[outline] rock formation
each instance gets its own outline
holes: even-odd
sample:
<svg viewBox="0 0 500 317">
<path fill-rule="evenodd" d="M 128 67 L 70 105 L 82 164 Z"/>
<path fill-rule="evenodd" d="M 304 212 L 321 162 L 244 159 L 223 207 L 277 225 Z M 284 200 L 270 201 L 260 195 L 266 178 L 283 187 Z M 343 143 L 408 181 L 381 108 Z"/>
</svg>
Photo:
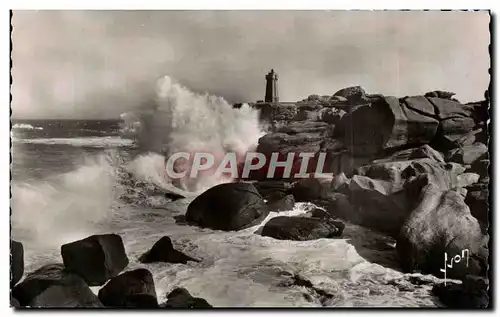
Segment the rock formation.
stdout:
<svg viewBox="0 0 500 317">
<path fill-rule="evenodd" d="M 83 277 L 87 283 L 91 286 L 103 285 L 109 279 L 116 276 L 128 265 L 129 261 L 126 255 L 122 239 L 119 235 L 113 234 L 106 234 L 104 235 L 94 235 L 81 240 L 66 244 L 61 247 L 61 253 L 66 269 Z"/>
</svg>

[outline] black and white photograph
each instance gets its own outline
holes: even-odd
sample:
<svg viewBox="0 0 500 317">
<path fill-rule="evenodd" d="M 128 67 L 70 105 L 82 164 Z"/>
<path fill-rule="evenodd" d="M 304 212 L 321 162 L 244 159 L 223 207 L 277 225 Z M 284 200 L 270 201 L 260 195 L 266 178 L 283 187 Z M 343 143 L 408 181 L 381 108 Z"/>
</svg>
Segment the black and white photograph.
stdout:
<svg viewBox="0 0 500 317">
<path fill-rule="evenodd" d="M 492 11 L 484 10 L 77 10 L 14 10 L 10 11 L 10 303 L 14 311 L 47 308 L 183 309 L 254 308 L 385 308 L 485 310 L 492 307 L 492 141 Z"/>
</svg>

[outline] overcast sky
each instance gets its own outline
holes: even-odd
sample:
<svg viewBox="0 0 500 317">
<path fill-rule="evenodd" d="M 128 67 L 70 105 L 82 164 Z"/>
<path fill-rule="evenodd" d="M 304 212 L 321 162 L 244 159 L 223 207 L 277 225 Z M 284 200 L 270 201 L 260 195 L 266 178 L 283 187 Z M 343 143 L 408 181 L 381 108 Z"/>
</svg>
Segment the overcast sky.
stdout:
<svg viewBox="0 0 500 317">
<path fill-rule="evenodd" d="M 401 96 L 419 94 L 438 89 L 456 92 L 461 101 L 481 100 L 489 82 L 489 15 L 485 12 L 392 12 L 304 11 L 190 11 L 15 11 L 13 15 L 13 68 L 12 105 L 15 118 L 117 118 L 119 114 L 139 107 L 152 97 L 156 80 L 163 75 L 171 76 L 195 91 L 221 95 L 231 102 L 255 101 L 264 98 L 265 73 L 273 67 L 279 74 L 280 100 L 295 101 L 313 94 L 332 94 L 345 86 L 362 85 L 367 92 Z"/>
</svg>

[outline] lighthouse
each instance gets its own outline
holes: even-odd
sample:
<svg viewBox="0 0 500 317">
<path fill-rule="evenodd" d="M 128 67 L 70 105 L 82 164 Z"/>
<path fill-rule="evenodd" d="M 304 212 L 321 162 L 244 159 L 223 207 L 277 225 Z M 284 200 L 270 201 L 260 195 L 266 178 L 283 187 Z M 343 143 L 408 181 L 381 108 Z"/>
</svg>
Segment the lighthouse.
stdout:
<svg viewBox="0 0 500 317">
<path fill-rule="evenodd" d="M 265 102 L 274 103 L 275 103 L 279 102 L 278 87 L 277 80 L 278 82 L 278 74 L 274 72 L 274 69 L 270 69 L 272 70 L 265 76 L 266 80 L 266 85 Z"/>
</svg>

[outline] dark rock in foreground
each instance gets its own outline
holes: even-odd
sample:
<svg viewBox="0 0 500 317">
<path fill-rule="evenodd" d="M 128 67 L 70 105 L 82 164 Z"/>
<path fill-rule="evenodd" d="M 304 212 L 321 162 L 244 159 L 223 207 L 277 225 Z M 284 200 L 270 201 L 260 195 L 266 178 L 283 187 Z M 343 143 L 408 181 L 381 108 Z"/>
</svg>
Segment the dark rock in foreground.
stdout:
<svg viewBox="0 0 500 317">
<path fill-rule="evenodd" d="M 203 193 L 190 203 L 186 215 L 186 220 L 199 226 L 219 230 L 231 231 L 244 229 L 258 224 L 263 221 L 269 213 L 268 207 L 261 196 L 253 185 L 249 183 L 229 183 L 219 185 L 211 188 Z"/>
<path fill-rule="evenodd" d="M 308 179 L 302 179 L 295 183 L 292 189 L 292 193 L 294 197 L 297 202 L 310 202 L 319 199 L 323 198 L 326 194 L 328 190 L 329 184 L 322 184 L 319 180 L 314 178 Z"/>
<path fill-rule="evenodd" d="M 49 264 L 27 275 L 23 281 L 14 287 L 12 294 L 18 301 L 20 306 L 41 307 L 57 307 L 61 308 L 84 307 L 102 307 L 101 303 L 83 279 L 79 276 L 66 270 L 62 264 Z"/>
<path fill-rule="evenodd" d="M 330 238 L 339 237 L 342 233 L 345 225 L 341 222 L 328 219 L 301 217 L 291 217 L 281 216 L 270 219 L 263 227 L 261 235 L 283 240 L 292 240 L 301 241 L 318 239 L 323 238 Z"/>
<path fill-rule="evenodd" d="M 293 195 L 290 194 L 285 196 L 278 195 L 274 196 L 270 196 L 268 199 L 267 205 L 268 205 L 270 211 L 278 212 L 291 210 L 294 208 L 295 200 Z"/>
<path fill-rule="evenodd" d="M 213 307 L 203 298 L 194 297 L 184 288 L 175 288 L 167 297 L 167 302 L 161 305 L 161 307 L 166 308 L 209 308 Z"/>
<path fill-rule="evenodd" d="M 129 261 L 125 253 L 123 242 L 120 236 L 115 234 L 105 234 L 103 235 L 94 235 L 81 240 L 66 244 L 61 247 L 61 252 L 64 263 L 67 269 L 83 277 L 90 286 L 102 285 L 111 278 L 116 276 L 128 265 Z"/>
<path fill-rule="evenodd" d="M 485 229 L 487 229 L 489 224 L 489 200 L 488 202 L 489 194 L 488 184 L 476 184 L 467 188 L 467 194 L 465 199 L 465 203 L 469 206 L 471 213 L 479 222 L 481 226 Z"/>
<path fill-rule="evenodd" d="M 456 191 L 452 190 L 444 191 L 431 183 L 423 187 L 417 206 L 412 211 L 401 230 L 396 246 L 403 270 L 407 272 L 419 271 L 441 277 L 445 277 L 441 271 L 444 267 L 445 251 L 447 255 L 447 263 L 450 263 L 450 259 L 457 255 L 468 258 L 453 264 L 453 268 L 447 268 L 447 278 L 461 279 L 470 274 L 484 276 L 487 272 L 487 259 L 488 255 L 487 246 L 488 237 L 483 235 L 477 220 L 470 214 L 470 210 L 464 202 L 463 197 Z M 468 253 L 463 252 L 468 249 Z"/>
<path fill-rule="evenodd" d="M 439 298 L 442 303 L 451 308 L 486 308 L 489 306 L 488 281 L 484 278 L 477 276 L 467 275 L 462 284 L 448 283 L 445 287 L 444 283 L 433 286 L 432 292 Z"/>
<path fill-rule="evenodd" d="M 167 236 L 164 236 L 154 244 L 152 248 L 141 256 L 140 255 L 139 262 L 144 263 L 160 262 L 175 263 L 180 263 L 185 264 L 189 261 L 200 262 L 198 260 L 186 255 L 183 253 L 174 249 L 171 239 Z"/>
<path fill-rule="evenodd" d="M 11 248 L 10 246 L 11 252 L 11 281 L 10 283 L 12 288 L 16 283 L 17 284 L 22 277 L 24 272 L 24 251 L 22 243 L 12 240 L 11 241 Z"/>
<path fill-rule="evenodd" d="M 273 196 L 280 195 L 283 197 L 291 193 L 291 189 L 293 186 L 291 182 L 279 180 L 266 180 L 264 181 L 260 181 L 252 183 L 259 193 L 264 199 L 268 199 L 268 197 Z"/>
<path fill-rule="evenodd" d="M 18 301 L 11 295 L 10 298 L 10 307 L 16 308 L 20 307 L 20 305 Z"/>
<path fill-rule="evenodd" d="M 404 192 L 395 190 L 394 182 L 380 180 L 358 175 L 354 175 L 348 182 L 338 188 L 338 192 L 344 194 L 344 197 L 336 195 L 332 201 L 336 204 L 330 204 L 327 209 L 329 213 L 335 216 L 366 227 L 372 229 L 388 234 L 395 237 L 409 214 L 407 207 L 408 200 Z M 349 201 L 344 201 L 346 196 Z"/>
<path fill-rule="evenodd" d="M 141 268 L 123 273 L 111 279 L 104 287 L 99 290 L 98 296 L 100 301 L 107 307 L 122 308 L 156 308 L 158 305 L 153 277 L 150 271 Z"/>
</svg>

